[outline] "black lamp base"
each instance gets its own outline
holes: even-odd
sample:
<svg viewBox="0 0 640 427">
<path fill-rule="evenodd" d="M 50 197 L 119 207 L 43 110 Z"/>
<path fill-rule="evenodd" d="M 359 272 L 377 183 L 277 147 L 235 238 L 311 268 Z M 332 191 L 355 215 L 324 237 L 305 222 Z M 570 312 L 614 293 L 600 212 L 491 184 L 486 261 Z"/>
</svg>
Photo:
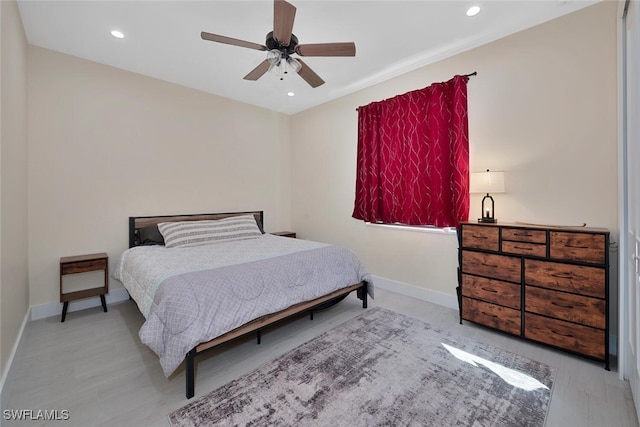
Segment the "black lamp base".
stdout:
<svg viewBox="0 0 640 427">
<path fill-rule="evenodd" d="M 494 201 L 492 197 L 487 193 L 482 200 L 482 209 L 481 218 L 477 219 L 479 223 L 495 223 L 498 221 L 494 217 L 495 210 L 494 209 Z M 490 202 L 490 207 L 489 205 Z"/>
<path fill-rule="evenodd" d="M 495 218 L 478 218 L 478 223 L 497 223 L 497 219 Z"/>
</svg>

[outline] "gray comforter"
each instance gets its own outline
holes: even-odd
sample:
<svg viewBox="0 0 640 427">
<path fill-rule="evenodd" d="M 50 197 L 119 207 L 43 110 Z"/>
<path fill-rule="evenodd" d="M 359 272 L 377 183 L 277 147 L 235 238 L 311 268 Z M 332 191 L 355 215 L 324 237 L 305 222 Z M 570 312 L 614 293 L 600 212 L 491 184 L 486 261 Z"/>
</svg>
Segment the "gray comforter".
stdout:
<svg viewBox="0 0 640 427">
<path fill-rule="evenodd" d="M 219 264 L 214 253 L 242 251 L 243 245 L 256 245 L 261 248 L 271 242 L 276 249 L 273 255 L 252 256 L 248 258 L 262 258 L 232 263 L 228 265 L 193 269 L 196 271 L 179 271 L 155 275 L 158 283 L 149 287 L 154 290 L 145 321 L 139 333 L 141 340 L 158 354 L 165 375 L 169 376 L 180 364 L 188 351 L 198 344 L 212 339 L 264 315 L 274 313 L 301 302 L 311 300 L 364 280 L 369 280 L 368 273 L 354 254 L 345 248 L 320 244 L 305 243 L 299 240 L 266 235 L 254 241 L 232 242 L 212 245 L 212 264 Z M 117 266 L 113 277 L 122 281 L 125 286 L 135 288 L 137 271 L 132 265 L 139 264 L 136 268 L 149 271 L 162 270 L 159 265 L 169 251 L 180 251 L 181 256 L 192 254 L 201 254 L 207 248 L 202 247 L 187 249 L 155 249 L 144 253 L 144 248 L 133 248 L 134 254 L 125 252 Z M 148 264 L 159 263 L 154 268 Z M 148 255 L 157 252 L 157 257 Z M 145 265 L 139 258 L 145 258 Z M 145 281 L 138 277 L 137 282 Z"/>
</svg>

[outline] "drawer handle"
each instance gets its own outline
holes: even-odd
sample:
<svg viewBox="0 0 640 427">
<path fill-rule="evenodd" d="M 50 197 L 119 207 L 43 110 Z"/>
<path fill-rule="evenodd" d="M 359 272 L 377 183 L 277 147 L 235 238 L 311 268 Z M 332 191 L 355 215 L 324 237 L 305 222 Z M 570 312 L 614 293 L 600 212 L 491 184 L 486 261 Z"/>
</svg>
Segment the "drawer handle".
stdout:
<svg viewBox="0 0 640 427">
<path fill-rule="evenodd" d="M 487 236 L 477 235 L 473 235 L 471 236 L 475 239 L 488 239 L 488 237 Z"/>
<path fill-rule="evenodd" d="M 529 250 L 529 251 L 533 249 L 534 248 L 528 247 L 524 247 L 514 246 L 515 249 L 524 250 Z"/>
<path fill-rule="evenodd" d="M 481 289 L 484 291 L 493 293 L 497 293 L 498 291 L 494 289 L 482 287 Z"/>
<path fill-rule="evenodd" d="M 481 311 L 482 314 L 486 316 L 497 318 L 500 318 L 497 315 L 489 313 L 487 313 L 483 311 Z"/>
<path fill-rule="evenodd" d="M 589 249 L 589 246 L 585 246 L 575 245 L 567 244 L 564 246 L 568 248 L 585 249 Z"/>
<path fill-rule="evenodd" d="M 573 309 L 574 307 L 570 305 L 565 305 L 551 301 L 551 304 L 558 307 L 569 309 Z"/>
<path fill-rule="evenodd" d="M 554 273 L 550 276 L 562 279 L 573 279 L 574 277 L 572 273 L 559 274 Z"/>
<path fill-rule="evenodd" d="M 561 336 L 573 338 L 573 335 L 571 334 L 565 334 L 558 332 L 554 330 L 551 330 L 551 332 L 557 335 L 560 335 Z"/>
<path fill-rule="evenodd" d="M 515 236 L 532 237 L 530 236 L 533 236 L 529 233 L 514 233 Z"/>
</svg>

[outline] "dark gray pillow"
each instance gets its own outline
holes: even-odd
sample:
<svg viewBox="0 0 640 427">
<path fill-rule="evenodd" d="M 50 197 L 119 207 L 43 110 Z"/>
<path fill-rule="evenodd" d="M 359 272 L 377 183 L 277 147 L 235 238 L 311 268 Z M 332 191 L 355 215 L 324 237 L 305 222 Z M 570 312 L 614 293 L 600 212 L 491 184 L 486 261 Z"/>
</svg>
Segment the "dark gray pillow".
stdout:
<svg viewBox="0 0 640 427">
<path fill-rule="evenodd" d="M 138 229 L 140 244 L 143 245 L 164 245 L 165 243 L 163 237 L 158 228 L 157 225 L 152 225 Z"/>
</svg>

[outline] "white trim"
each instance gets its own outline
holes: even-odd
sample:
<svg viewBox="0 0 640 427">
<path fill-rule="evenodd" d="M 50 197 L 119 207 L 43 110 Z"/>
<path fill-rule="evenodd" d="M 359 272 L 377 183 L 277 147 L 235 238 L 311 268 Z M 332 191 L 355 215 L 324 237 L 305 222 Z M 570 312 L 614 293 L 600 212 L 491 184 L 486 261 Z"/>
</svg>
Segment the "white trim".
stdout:
<svg viewBox="0 0 640 427">
<path fill-rule="evenodd" d="M 60 316 L 62 311 L 62 304 L 58 302 L 52 302 L 31 307 L 31 321 L 56 316 Z M 85 309 L 100 306 L 101 302 L 99 297 L 94 297 L 70 302 L 67 312 L 68 313 Z M 119 289 L 111 290 L 106 296 L 106 300 L 107 304 L 128 300 L 129 295 L 125 288 L 117 288 Z"/>
<path fill-rule="evenodd" d="M 1 379 L 0 380 L 0 403 L 2 400 L 2 394 L 5 383 L 11 369 L 12 365 L 14 359 L 23 336 L 26 325 L 29 320 L 30 312 L 30 308 L 25 314 L 24 318 L 15 341 L 7 363 Z"/>
<path fill-rule="evenodd" d="M 627 303 L 629 294 L 628 287 L 628 270 L 627 263 L 628 253 L 627 249 L 628 241 L 627 198 L 626 147 L 626 86 L 625 82 L 626 66 L 626 13 L 625 0 L 619 0 L 618 5 L 617 18 L 617 75 L 618 111 L 617 115 L 618 187 L 618 236 L 619 242 L 618 251 L 618 335 L 621 339 L 616 341 L 616 347 L 618 355 L 618 376 L 620 380 L 629 379 L 629 370 L 628 361 L 630 356 L 627 337 L 629 332 Z"/>
<path fill-rule="evenodd" d="M 424 288 L 420 288 L 412 285 L 376 276 L 372 276 L 372 282 L 375 287 L 398 293 L 403 295 L 412 297 L 429 302 L 453 309 L 458 310 L 458 301 L 456 296 L 435 291 Z"/>
<path fill-rule="evenodd" d="M 61 315 L 61 303 L 49 303 L 36 306 L 31 306 L 25 315 L 14 344 L 4 371 L 0 380 L 0 401 L 2 401 L 2 394 L 4 386 L 12 367 L 13 362 L 23 337 L 26 324 L 30 321 L 42 319 L 48 317 L 57 316 Z M 93 307 L 100 306 L 101 302 L 99 297 L 95 297 L 75 302 L 70 302 L 67 313 Z M 106 295 L 106 300 L 107 304 L 128 300 L 129 296 L 125 288 L 120 288 L 112 291 Z"/>
<path fill-rule="evenodd" d="M 415 232 L 433 233 L 442 234 L 447 234 L 456 235 L 456 227 L 446 227 L 424 226 L 415 226 L 400 224 L 378 223 L 365 222 L 366 227 L 367 226 L 385 228 L 392 229 Z"/>
</svg>

